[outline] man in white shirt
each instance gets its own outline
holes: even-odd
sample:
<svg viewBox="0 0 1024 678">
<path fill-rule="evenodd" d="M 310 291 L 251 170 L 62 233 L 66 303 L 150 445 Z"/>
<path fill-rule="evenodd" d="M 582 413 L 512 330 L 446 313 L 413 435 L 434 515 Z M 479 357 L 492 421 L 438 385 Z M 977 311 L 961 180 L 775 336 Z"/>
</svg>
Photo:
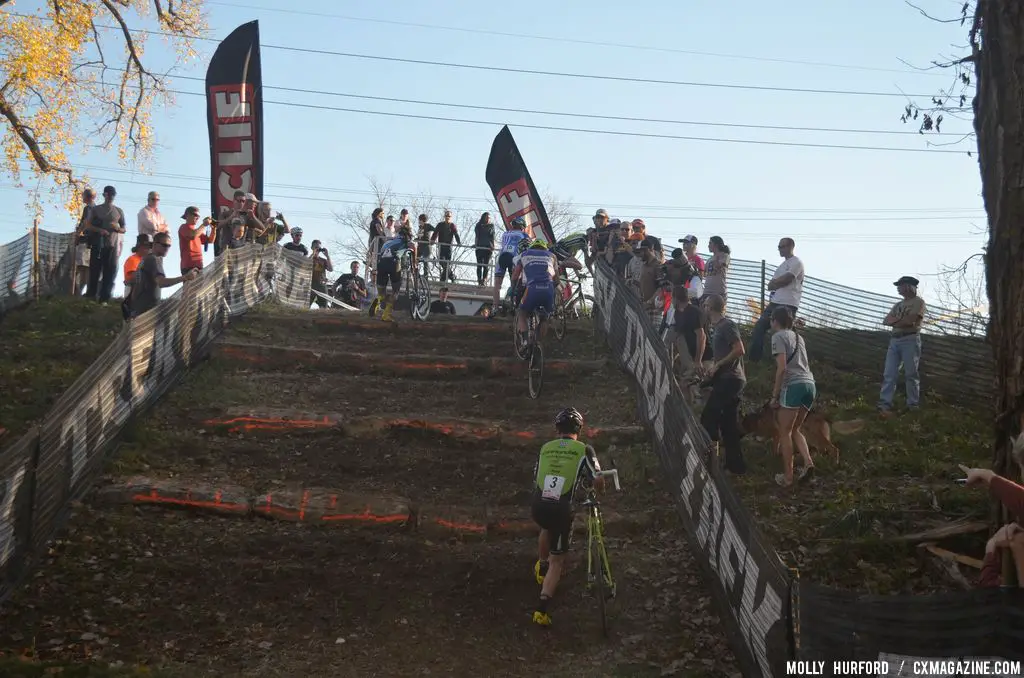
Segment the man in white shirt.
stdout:
<svg viewBox="0 0 1024 678">
<path fill-rule="evenodd" d="M 140 235 L 148 235 L 152 238 L 158 233 L 167 233 L 169 230 L 167 223 L 158 208 L 160 197 L 157 192 L 151 191 L 148 195 L 147 205 L 139 211 L 137 218 L 138 224 L 138 231 Z"/>
<path fill-rule="evenodd" d="M 792 238 L 782 238 L 778 245 L 779 253 L 783 258 L 767 287 L 770 292 L 769 301 L 755 325 L 753 330 L 750 347 L 747 353 L 749 360 L 755 362 L 760 361 L 764 356 L 764 338 L 770 326 L 772 314 L 777 307 L 788 307 L 795 318 L 801 300 L 804 277 L 804 267 L 800 259 L 793 254 L 795 243 Z"/>
</svg>

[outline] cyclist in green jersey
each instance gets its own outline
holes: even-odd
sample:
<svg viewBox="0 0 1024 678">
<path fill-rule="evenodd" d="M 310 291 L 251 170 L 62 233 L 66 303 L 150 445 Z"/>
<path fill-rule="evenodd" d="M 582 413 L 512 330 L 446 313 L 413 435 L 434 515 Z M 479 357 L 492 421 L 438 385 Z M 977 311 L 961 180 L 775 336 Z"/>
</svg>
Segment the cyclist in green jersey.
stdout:
<svg viewBox="0 0 1024 678">
<path fill-rule="evenodd" d="M 560 579 L 571 534 L 573 521 L 573 500 L 577 487 L 585 480 L 590 480 L 599 492 L 604 486 L 604 478 L 594 476 L 601 469 L 593 447 L 578 440 L 584 422 L 582 414 L 573 407 L 561 410 L 555 417 L 555 427 L 559 437 L 542 446 L 535 470 L 535 479 L 531 510 L 532 518 L 541 529 L 538 541 L 538 558 L 534 568 L 535 577 L 542 586 L 539 603 L 533 614 L 533 622 L 548 627 L 552 621 L 547 609 Z"/>
<path fill-rule="evenodd" d="M 555 255 L 560 265 L 565 266 L 567 260 L 571 258 L 575 259 L 576 255 L 582 252 L 584 256 L 584 263 L 588 269 L 592 270 L 592 260 L 588 245 L 589 238 L 587 232 L 575 232 L 565 236 L 559 240 L 551 250 Z M 578 267 L 569 264 L 570 267 L 576 268 Z"/>
</svg>

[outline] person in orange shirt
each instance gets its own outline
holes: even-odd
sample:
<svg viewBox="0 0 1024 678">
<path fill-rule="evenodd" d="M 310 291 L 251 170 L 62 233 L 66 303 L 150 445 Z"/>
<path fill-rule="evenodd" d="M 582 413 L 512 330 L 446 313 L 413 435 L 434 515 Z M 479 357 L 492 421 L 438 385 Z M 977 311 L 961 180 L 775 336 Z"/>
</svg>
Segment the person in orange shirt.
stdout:
<svg viewBox="0 0 1024 678">
<path fill-rule="evenodd" d="M 203 246 L 211 240 L 210 230 L 211 220 L 208 216 L 204 221 L 199 225 L 200 211 L 198 207 L 192 206 L 187 208 L 181 218 L 186 221 L 179 228 L 180 263 L 182 276 L 187 275 L 191 270 L 201 271 L 203 267 Z"/>
<path fill-rule="evenodd" d="M 130 317 L 130 295 L 134 282 L 135 274 L 141 262 L 152 250 L 152 238 L 147 234 L 138 234 L 136 246 L 132 249 L 132 253 L 125 262 L 124 267 L 124 299 L 122 303 L 122 312 L 126 322 Z"/>
</svg>

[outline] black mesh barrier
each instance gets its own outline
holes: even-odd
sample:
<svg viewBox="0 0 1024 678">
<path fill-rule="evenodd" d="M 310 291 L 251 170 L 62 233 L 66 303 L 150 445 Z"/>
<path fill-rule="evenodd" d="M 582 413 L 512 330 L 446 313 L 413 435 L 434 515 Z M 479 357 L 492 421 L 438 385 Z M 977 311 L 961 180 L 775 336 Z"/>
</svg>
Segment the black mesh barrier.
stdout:
<svg viewBox="0 0 1024 678">
<path fill-rule="evenodd" d="M 790 579 L 777 553 L 765 543 L 749 513 L 744 509 L 716 464 L 708 464 L 710 440 L 685 401 L 670 370 L 666 350 L 638 299 L 605 261 L 598 261 L 594 272 L 595 321 L 616 360 L 636 385 L 639 417 L 652 434 L 654 448 L 673 491 L 691 548 L 703 569 L 730 637 L 731 644 L 747 676 L 785 676 L 786 661 L 792 658 L 790 611 Z"/>
<path fill-rule="evenodd" d="M 7 597 L 65 522 L 72 501 L 81 499 L 94 485 L 126 422 L 150 409 L 207 351 L 232 318 L 273 296 L 282 304 L 304 309 L 309 307 L 312 260 L 294 256 L 276 245 L 251 245 L 226 252 L 203 270 L 200 276 L 150 311 L 128 323 L 96 361 L 60 397 L 35 430 L 0 451 L 0 602 Z"/>
<path fill-rule="evenodd" d="M 805 335 L 812 355 L 841 369 L 881 378 L 890 334 L 881 321 L 899 299 L 833 283 L 815 277 L 805 277 L 797 317 L 805 325 L 800 331 Z M 939 307 L 925 299 L 927 311 L 922 330 L 922 355 L 919 369 L 924 397 L 931 391 L 962 404 L 983 406 L 990 405 L 994 374 L 990 349 L 985 340 L 987 318 L 979 308 L 949 309 Z M 729 315 L 740 324 L 753 324 L 760 314 L 763 290 L 767 301 L 766 285 L 774 272 L 774 264 L 732 259 L 727 275 Z"/>
<path fill-rule="evenodd" d="M 799 588 L 799 654 L 801 659 L 833 661 L 873 661 L 883 658 L 896 665 L 901 661 L 920 661 L 930 658 L 987 658 L 1024 659 L 1024 589 L 990 589 L 925 596 L 870 596 L 800 583 Z M 889 675 L 897 673 L 895 665 Z"/>
<path fill-rule="evenodd" d="M 19 306 L 38 295 L 69 294 L 71 287 L 71 276 L 74 270 L 74 250 L 76 239 L 75 233 L 58 234 L 39 229 L 35 229 L 24 236 L 0 247 L 0 318 L 7 311 Z M 33 267 L 37 273 L 33 276 Z"/>
<path fill-rule="evenodd" d="M 676 495 L 688 541 L 705 572 L 734 649 L 747 675 L 785 675 L 787 659 L 821 663 L 817 675 L 847 674 L 858 667 L 838 666 L 832 662 L 887 662 L 885 675 L 954 675 L 964 662 L 996 660 L 988 664 L 969 664 L 966 670 L 1003 671 L 992 675 L 1020 675 L 1020 664 L 1005 664 L 1024 658 L 1024 589 L 992 589 L 926 596 L 873 596 L 807 584 L 794 585 L 775 550 L 767 544 L 717 465 L 707 463 L 709 439 L 684 400 L 668 367 L 667 352 L 637 297 L 604 261 L 597 262 L 595 278 L 595 321 L 611 352 L 637 386 L 639 416 L 650 429 L 661 464 Z M 806 324 L 803 333 L 820 332 L 811 352 L 831 339 L 831 348 L 815 356 L 833 362 L 850 361 L 851 351 L 876 356 L 879 369 L 886 349 L 885 335 L 863 327 L 884 317 L 894 300 L 834 285 L 833 294 L 864 306 L 860 321 L 850 312 L 843 328 L 814 324 L 826 316 L 814 293 L 824 284 L 807 278 L 800 313 Z M 936 308 L 927 318 L 934 333 L 925 336 L 924 347 L 933 346 L 932 365 L 952 365 L 957 360 L 983 365 L 977 353 L 985 343 L 964 331 L 956 335 L 959 320 Z M 760 310 L 761 264 L 734 261 L 729 280 L 730 316 L 754 323 Z M 743 319 L 744 295 L 757 293 L 749 302 L 750 313 Z M 933 370 L 932 389 L 944 383 Z M 983 378 L 973 382 L 981 394 Z M 756 277 L 738 274 L 756 270 Z"/>
</svg>

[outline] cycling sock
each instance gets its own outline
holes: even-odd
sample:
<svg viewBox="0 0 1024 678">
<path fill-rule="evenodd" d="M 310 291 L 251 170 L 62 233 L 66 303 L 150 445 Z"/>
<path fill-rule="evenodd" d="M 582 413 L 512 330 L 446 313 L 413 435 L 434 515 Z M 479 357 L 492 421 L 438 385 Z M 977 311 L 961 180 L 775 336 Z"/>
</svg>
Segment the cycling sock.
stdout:
<svg viewBox="0 0 1024 678">
<path fill-rule="evenodd" d="M 539 567 L 539 572 L 542 577 L 546 576 L 549 567 L 549 563 L 547 559 L 538 560 L 540 564 Z"/>
<path fill-rule="evenodd" d="M 547 609 L 551 599 L 552 598 L 541 595 L 539 601 L 538 605 L 537 610 L 543 614 L 547 614 Z"/>
</svg>

